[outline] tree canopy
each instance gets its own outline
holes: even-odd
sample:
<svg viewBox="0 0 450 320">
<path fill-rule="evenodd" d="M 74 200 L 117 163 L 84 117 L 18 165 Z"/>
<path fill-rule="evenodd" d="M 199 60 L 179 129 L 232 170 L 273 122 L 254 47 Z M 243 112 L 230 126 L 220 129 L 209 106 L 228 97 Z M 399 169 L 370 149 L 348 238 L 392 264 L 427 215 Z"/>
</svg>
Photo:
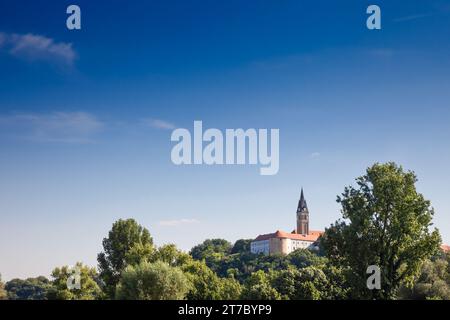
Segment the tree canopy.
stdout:
<svg viewBox="0 0 450 320">
<path fill-rule="evenodd" d="M 450 300 L 450 255 L 441 255 L 443 256 L 433 257 L 432 259 L 425 261 L 419 276 L 412 286 L 403 286 L 400 292 L 400 297 L 404 299 L 425 300 L 423 299 L 446 300 Z"/>
<path fill-rule="evenodd" d="M 261 270 L 252 273 L 248 279 L 245 282 L 244 288 L 242 294 L 242 299 L 255 300 L 280 300 L 281 296 L 279 292 L 272 286 L 270 276 L 266 273 Z"/>
<path fill-rule="evenodd" d="M 112 228 L 109 232 L 108 237 L 103 239 L 103 252 L 99 253 L 97 258 L 100 277 L 103 282 L 104 290 L 111 298 L 114 297 L 116 286 L 120 279 L 122 271 L 130 264 L 139 263 L 141 259 L 145 260 L 145 256 L 151 255 L 153 248 L 153 240 L 148 230 L 140 225 L 133 219 L 124 220 L 120 219 L 113 224 Z"/>
<path fill-rule="evenodd" d="M 321 244 L 331 262 L 340 267 L 348 267 L 352 298 L 374 299 L 372 298 L 388 299 L 395 298 L 398 289 L 402 283 L 411 283 L 418 274 L 424 261 L 438 252 L 441 241 L 438 230 L 430 230 L 431 223 L 434 211 L 423 195 L 417 192 L 415 185 L 417 179 L 415 174 L 411 171 L 405 172 L 402 167 L 392 163 L 376 164 L 367 169 L 366 174 L 356 179 L 357 187 L 348 186 L 337 200 L 342 206 L 342 212 L 343 220 L 339 220 L 328 228 L 322 238 Z M 366 285 L 367 269 L 371 264 L 379 267 L 381 271 L 381 290 L 369 290 Z"/>
<path fill-rule="evenodd" d="M 24 280 L 20 279 L 13 279 L 9 281 L 5 284 L 5 288 L 8 293 L 8 299 L 15 300 L 43 300 L 47 299 L 47 294 L 51 286 L 50 280 L 43 276 L 35 278 L 28 278 Z"/>
<path fill-rule="evenodd" d="M 78 261 L 74 267 L 64 266 L 59 268 L 55 268 L 52 273 L 52 286 L 48 292 L 48 298 L 54 300 L 93 300 L 102 298 L 102 291 L 97 282 L 98 277 L 96 269 L 84 265 Z M 73 284 L 74 286 L 70 288 L 69 283 Z M 78 281 L 79 286 L 75 286 Z"/>
<path fill-rule="evenodd" d="M 191 260 L 182 267 L 182 269 L 186 274 L 192 285 L 186 297 L 191 300 L 216 300 L 239 299 L 241 292 L 241 286 L 238 281 L 233 278 L 234 277 L 221 278 L 215 273 L 202 261 L 197 261 Z"/>
<path fill-rule="evenodd" d="M 116 299 L 135 300 L 179 300 L 184 298 L 189 289 L 189 281 L 180 268 L 171 266 L 163 261 L 158 261 L 151 263 L 144 261 L 135 266 L 128 266 L 123 272 L 117 287 L 116 294 Z"/>
<path fill-rule="evenodd" d="M 218 257 L 223 256 L 230 253 L 232 247 L 231 243 L 226 240 L 222 239 L 206 239 L 203 243 L 196 246 L 191 249 L 190 254 L 195 260 L 200 260 L 208 258 L 217 254 Z"/>
<path fill-rule="evenodd" d="M 95 268 L 78 263 L 72 268 L 65 266 L 53 269 L 51 281 L 44 277 L 11 280 L 4 285 L 0 278 L 0 299 L 136 299 L 141 300 L 180 299 L 200 300 L 269 299 L 311 300 L 328 299 L 450 299 L 450 254 L 445 254 L 439 250 L 441 239 L 438 231 L 432 228 L 433 209 L 430 202 L 416 190 L 417 175 L 393 163 L 372 165 L 364 175 L 356 179 L 356 186 L 348 186 L 337 200 L 342 206 L 342 218 L 327 228 L 320 241 L 320 251 L 298 249 L 287 255 L 277 254 L 254 254 L 250 252 L 251 239 L 239 239 L 233 245 L 225 239 L 209 239 L 191 249 L 190 253 L 181 251 L 173 244 L 155 246 L 148 230 L 132 219 L 115 221 L 103 243 L 103 251 L 97 255 L 99 274 Z M 381 288 L 372 290 L 367 287 L 368 266 L 378 266 L 380 271 Z"/>
</svg>

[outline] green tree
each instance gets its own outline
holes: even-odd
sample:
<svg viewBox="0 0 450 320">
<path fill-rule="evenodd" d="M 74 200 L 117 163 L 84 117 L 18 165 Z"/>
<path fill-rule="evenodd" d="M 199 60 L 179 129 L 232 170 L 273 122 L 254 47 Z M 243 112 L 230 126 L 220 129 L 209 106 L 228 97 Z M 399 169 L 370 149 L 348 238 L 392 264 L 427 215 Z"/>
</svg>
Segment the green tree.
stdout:
<svg viewBox="0 0 450 320">
<path fill-rule="evenodd" d="M 325 274 L 321 268 L 312 266 L 310 266 L 299 270 L 298 275 L 295 280 L 295 291 L 291 299 L 300 300 L 317 300 L 324 299 L 328 298 L 328 291 L 329 283 L 327 278 Z"/>
<path fill-rule="evenodd" d="M 144 261 L 136 266 L 128 266 L 122 273 L 121 279 L 117 286 L 116 293 L 116 298 L 128 300 L 179 300 L 184 299 L 189 289 L 189 281 L 179 267 L 170 267 L 166 262 L 158 261 L 151 263 Z"/>
<path fill-rule="evenodd" d="M 320 264 L 320 265 L 297 268 L 294 266 L 290 266 L 286 269 L 282 270 L 268 272 L 271 279 L 272 286 L 280 293 L 282 299 L 303 300 L 311 300 L 324 299 L 328 300 L 339 299 L 347 299 L 348 286 L 345 280 L 343 270 L 327 264 Z"/>
<path fill-rule="evenodd" d="M 183 266 L 182 268 L 192 285 L 187 297 L 190 300 L 223 300 L 238 299 L 241 292 L 241 287 L 238 281 L 231 277 L 227 278 L 220 278 L 202 261 L 197 261 L 193 260 Z"/>
<path fill-rule="evenodd" d="M 231 254 L 242 253 L 250 252 L 250 250 L 251 242 L 254 240 L 250 239 L 240 239 L 236 241 L 231 250 Z"/>
<path fill-rule="evenodd" d="M 43 276 L 35 278 L 28 278 L 24 280 L 20 279 L 13 279 L 9 281 L 5 284 L 5 288 L 8 293 L 8 298 L 12 300 L 45 300 L 47 296 L 48 291 L 51 286 L 50 280 Z"/>
<path fill-rule="evenodd" d="M 7 292 L 4 287 L 5 287 L 5 286 L 1 279 L 1 273 L 0 275 L 0 300 L 4 300 L 7 299 Z"/>
<path fill-rule="evenodd" d="M 191 261 L 192 261 L 192 257 L 188 254 L 178 250 L 174 244 L 167 244 L 162 246 L 155 250 L 150 258 L 150 262 L 162 261 L 172 266 L 181 266 Z"/>
<path fill-rule="evenodd" d="M 313 266 L 324 265 L 327 261 L 327 259 L 323 257 L 318 256 L 317 254 L 307 249 L 297 249 L 289 254 L 288 256 L 287 254 L 287 259 L 290 263 L 298 268 L 304 268 L 309 266 Z"/>
<path fill-rule="evenodd" d="M 223 276 L 226 272 L 226 268 L 224 266 L 224 261 L 226 257 L 230 254 L 232 246 L 231 243 L 223 239 L 206 239 L 203 243 L 196 246 L 191 249 L 190 254 L 195 260 L 205 260 L 207 266 L 211 268 L 215 272 Z"/>
<path fill-rule="evenodd" d="M 139 264 L 143 261 L 147 261 L 150 260 L 155 253 L 155 249 L 151 243 L 136 243 L 131 246 L 129 250 L 125 253 L 124 258 L 126 265 L 135 265 Z"/>
<path fill-rule="evenodd" d="M 113 298 L 115 294 L 115 289 L 123 270 L 129 265 L 139 263 L 149 258 L 153 251 L 153 241 L 148 230 L 140 225 L 133 219 L 124 220 L 120 219 L 113 224 L 112 228 L 109 232 L 108 237 L 103 239 L 103 252 L 99 253 L 97 258 L 98 262 L 98 266 L 104 290 L 109 297 Z"/>
<path fill-rule="evenodd" d="M 240 298 L 242 291 L 242 287 L 240 283 L 232 276 L 228 276 L 227 278 L 219 278 L 221 281 L 221 299 L 224 300 L 237 300 Z"/>
<path fill-rule="evenodd" d="M 296 293 L 296 282 L 300 275 L 300 273 L 298 269 L 290 265 L 287 269 L 278 271 L 272 271 L 272 285 L 275 290 L 280 293 L 281 299 L 286 300 L 294 298 Z"/>
<path fill-rule="evenodd" d="M 52 285 L 48 292 L 48 298 L 52 300 L 93 300 L 102 298 L 102 292 L 97 282 L 98 277 L 95 269 L 84 265 L 80 262 L 77 262 L 74 268 L 66 266 L 59 268 L 55 268 L 52 273 Z M 80 285 L 77 286 L 77 281 Z"/>
<path fill-rule="evenodd" d="M 193 247 L 190 252 L 191 256 L 196 260 L 200 260 L 204 259 L 213 253 L 217 253 L 223 256 L 228 254 L 231 252 L 232 244 L 226 240 L 222 239 L 207 239 L 202 243 L 198 245 Z"/>
<path fill-rule="evenodd" d="M 413 172 L 406 172 L 394 163 L 386 164 L 376 164 L 367 169 L 366 174 L 356 179 L 357 187 L 347 187 L 342 195 L 337 200 L 342 206 L 343 220 L 338 221 L 326 230 L 321 242 L 325 252 L 332 263 L 339 267 L 350 268 L 349 279 L 352 288 L 351 296 L 355 298 L 374 299 L 387 299 L 394 298 L 400 285 L 406 282 L 411 282 L 418 273 L 423 262 L 439 250 L 440 236 L 437 230 L 430 232 L 429 228 L 432 220 L 433 212 L 429 201 L 424 199 L 423 195 L 417 192 L 415 186 L 417 179 Z M 381 290 L 369 290 L 366 285 L 367 277 L 366 271 L 369 265 L 377 265 L 381 270 Z"/>
<path fill-rule="evenodd" d="M 344 300 L 349 299 L 350 289 L 350 285 L 348 282 L 348 276 L 349 268 L 338 267 L 332 264 L 326 264 L 322 269 L 324 273 L 328 280 L 328 285 L 326 290 L 322 296 L 323 299 Z"/>
<path fill-rule="evenodd" d="M 427 260 L 422 267 L 420 275 L 412 287 L 403 287 L 400 292 L 400 297 L 404 299 L 409 299 L 418 300 L 429 299 L 450 300 L 450 283 L 449 264 L 446 259 L 439 258 L 431 260 Z"/>
<path fill-rule="evenodd" d="M 254 254 L 248 252 L 240 253 L 228 255 L 217 259 L 213 264 L 210 260 L 205 260 L 207 265 L 221 277 L 225 277 L 229 275 L 233 275 L 238 280 L 242 283 L 254 272 L 260 270 L 267 272 L 271 270 L 283 270 L 290 266 L 291 264 L 286 256 L 279 254 L 268 255 L 258 254 Z"/>
<path fill-rule="evenodd" d="M 242 298 L 250 300 L 278 300 L 282 298 L 280 294 L 276 289 L 272 287 L 270 278 L 268 274 L 261 270 L 252 273 L 245 283 L 242 293 Z"/>
</svg>

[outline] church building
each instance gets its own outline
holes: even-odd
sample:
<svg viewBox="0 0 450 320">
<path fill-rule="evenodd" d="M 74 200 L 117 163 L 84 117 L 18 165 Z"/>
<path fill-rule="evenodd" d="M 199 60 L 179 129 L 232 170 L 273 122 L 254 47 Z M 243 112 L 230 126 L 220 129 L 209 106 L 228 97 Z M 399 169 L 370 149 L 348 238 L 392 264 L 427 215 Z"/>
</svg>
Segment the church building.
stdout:
<svg viewBox="0 0 450 320">
<path fill-rule="evenodd" d="M 306 201 L 304 197 L 303 189 L 302 188 L 296 214 L 297 222 L 296 229 L 290 233 L 279 230 L 273 233 L 259 235 L 253 242 L 252 240 L 250 249 L 252 253 L 277 254 L 277 253 L 288 254 L 297 249 L 304 248 L 312 250 L 319 250 L 319 237 L 325 232 L 321 231 L 309 231 L 309 212 Z M 441 244 L 441 250 L 445 253 L 450 253 L 450 245 Z"/>
<path fill-rule="evenodd" d="M 290 233 L 279 230 L 273 233 L 259 235 L 251 244 L 251 252 L 253 253 L 276 254 L 274 253 L 288 254 L 297 249 L 304 248 L 312 250 L 319 250 L 318 239 L 323 233 L 323 231 L 309 231 L 309 213 L 306 201 L 304 197 L 303 189 L 302 188 L 296 214 L 297 220 L 297 228 Z"/>
</svg>

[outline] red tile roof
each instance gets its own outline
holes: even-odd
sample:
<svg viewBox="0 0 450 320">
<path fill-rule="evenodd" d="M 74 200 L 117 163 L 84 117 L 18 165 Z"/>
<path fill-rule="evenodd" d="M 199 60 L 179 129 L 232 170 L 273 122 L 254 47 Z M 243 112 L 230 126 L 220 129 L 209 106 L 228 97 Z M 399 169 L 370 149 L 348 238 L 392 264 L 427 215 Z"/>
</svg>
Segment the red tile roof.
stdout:
<svg viewBox="0 0 450 320">
<path fill-rule="evenodd" d="M 323 231 L 310 231 L 308 235 L 305 235 L 293 233 L 289 233 L 282 231 L 278 230 L 274 233 L 272 233 L 260 235 L 254 240 L 257 241 L 268 240 L 272 238 L 284 238 L 296 240 L 300 240 L 314 242 L 323 234 Z"/>
<path fill-rule="evenodd" d="M 442 246 L 441 244 L 441 248 L 445 253 L 450 252 L 450 246 L 448 245 L 443 244 Z"/>
</svg>

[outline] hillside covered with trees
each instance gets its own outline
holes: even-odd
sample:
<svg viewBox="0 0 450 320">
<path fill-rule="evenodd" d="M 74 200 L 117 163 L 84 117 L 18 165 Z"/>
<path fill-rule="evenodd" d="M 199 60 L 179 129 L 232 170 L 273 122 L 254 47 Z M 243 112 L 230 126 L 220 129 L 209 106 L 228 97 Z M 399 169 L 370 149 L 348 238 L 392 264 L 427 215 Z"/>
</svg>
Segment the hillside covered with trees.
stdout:
<svg viewBox="0 0 450 320">
<path fill-rule="evenodd" d="M 5 283 L 0 280 L 0 299 L 158 299 L 204 299 L 209 300 L 228 299 L 450 299 L 450 254 L 440 251 L 441 239 L 438 230 L 431 228 L 433 213 L 432 204 L 416 191 L 415 185 L 417 178 L 413 172 L 406 172 L 394 163 L 372 165 L 364 175 L 356 179 L 356 187 L 347 187 L 337 200 L 342 206 L 342 218 L 331 225 L 320 240 L 320 252 L 299 249 L 286 256 L 254 254 L 250 253 L 250 239 L 240 239 L 233 244 L 223 239 L 209 239 L 191 249 L 189 253 L 180 251 L 173 243 L 156 247 L 149 230 L 132 219 L 116 221 L 103 241 L 103 250 L 97 256 L 98 268 L 76 263 L 77 274 L 66 265 L 53 269 L 50 280 L 44 277 L 24 279 L 14 279 Z M 368 265 L 378 265 L 381 271 L 381 289 L 371 290 L 366 286 Z M 75 282 L 80 286 L 69 286 Z"/>
</svg>

